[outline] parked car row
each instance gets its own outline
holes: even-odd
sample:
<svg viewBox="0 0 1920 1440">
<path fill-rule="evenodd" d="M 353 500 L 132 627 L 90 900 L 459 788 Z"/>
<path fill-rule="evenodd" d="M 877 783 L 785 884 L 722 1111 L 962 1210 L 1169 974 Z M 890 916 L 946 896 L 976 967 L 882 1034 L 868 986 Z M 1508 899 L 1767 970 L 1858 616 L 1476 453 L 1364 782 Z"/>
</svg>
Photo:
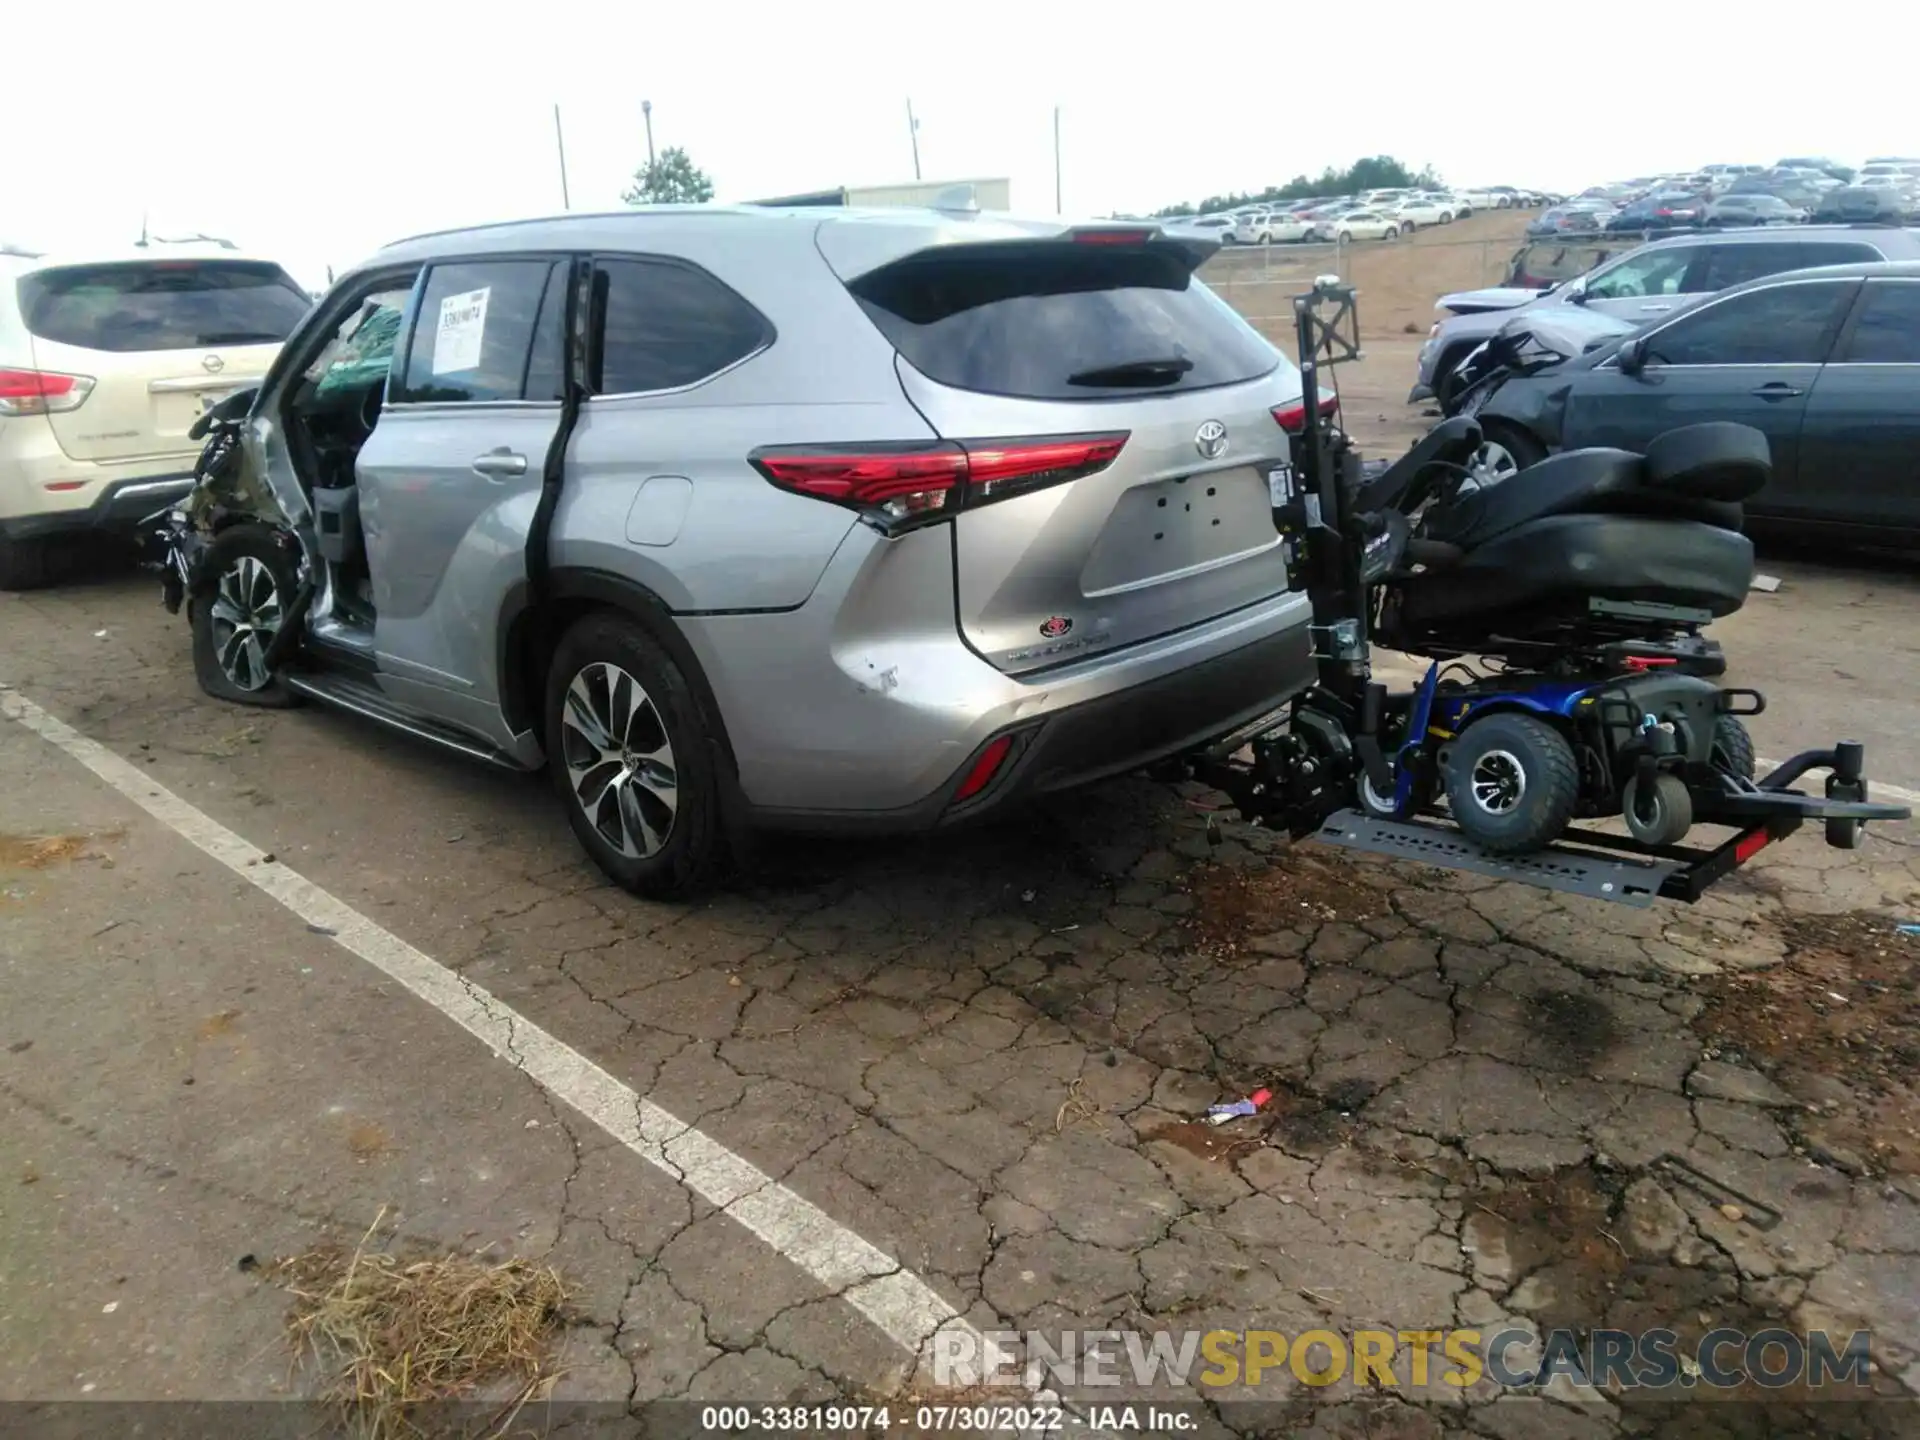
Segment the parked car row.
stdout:
<svg viewBox="0 0 1920 1440">
<path fill-rule="evenodd" d="M 1536 208 L 1560 199 L 1545 193 L 1502 186 L 1469 191 L 1440 191 L 1402 188 L 1376 190 L 1348 196 L 1312 197 L 1283 204 L 1254 205 L 1166 222 L 1172 226 L 1216 238 L 1226 245 L 1266 245 L 1280 243 L 1347 243 L 1357 240 L 1395 239 L 1420 227 L 1449 224 L 1478 210 Z"/>
</svg>

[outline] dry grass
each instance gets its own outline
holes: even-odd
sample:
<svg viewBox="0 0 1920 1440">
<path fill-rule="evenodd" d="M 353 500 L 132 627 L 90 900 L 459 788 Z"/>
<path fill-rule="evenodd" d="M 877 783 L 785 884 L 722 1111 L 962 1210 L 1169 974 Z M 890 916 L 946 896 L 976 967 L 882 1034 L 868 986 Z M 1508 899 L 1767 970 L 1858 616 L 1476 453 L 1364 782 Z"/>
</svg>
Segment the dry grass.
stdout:
<svg viewBox="0 0 1920 1440">
<path fill-rule="evenodd" d="M 526 1402 L 539 1397 L 558 1376 L 548 1367 L 567 1292 L 556 1270 L 518 1259 L 500 1261 L 461 1255 L 411 1259 L 368 1251 L 368 1243 L 386 1215 L 385 1209 L 355 1250 L 320 1249 L 279 1262 L 269 1276 L 294 1297 L 288 1336 L 298 1355 L 312 1354 L 333 1378 L 327 1397 L 341 1404 L 353 1429 L 372 1440 L 390 1440 L 422 1433 L 413 1416 L 422 1407 L 471 1397 L 482 1388 L 503 1385 L 510 1390 L 492 1433 L 500 1433 Z"/>
</svg>

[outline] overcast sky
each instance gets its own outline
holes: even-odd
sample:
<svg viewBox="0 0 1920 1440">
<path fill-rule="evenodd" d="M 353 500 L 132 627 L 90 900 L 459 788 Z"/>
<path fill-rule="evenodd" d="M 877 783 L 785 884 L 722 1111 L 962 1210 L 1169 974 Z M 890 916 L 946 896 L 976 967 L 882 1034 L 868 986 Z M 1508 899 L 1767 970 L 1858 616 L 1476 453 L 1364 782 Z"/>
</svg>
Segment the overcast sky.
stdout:
<svg viewBox="0 0 1920 1440">
<path fill-rule="evenodd" d="M 1857 163 L 1869 153 L 1920 153 L 1909 85 L 1860 85 L 1857 46 L 1894 11 L 1848 3 L 1820 7 L 1815 53 L 1796 51 L 1762 9 L 1719 0 L 1670 0 L 1638 10 L 1551 3 L 1506 7 L 1356 0 L 1324 7 L 1244 1 L 1175 7 L 1125 0 L 1090 5 L 1024 0 L 673 4 L 564 0 L 522 6 L 326 0 L 319 5 L 223 8 L 13 5 L 5 21 L 9 144 L 0 184 L 0 237 L 50 247 L 131 242 L 147 212 L 155 234 L 204 230 L 280 259 L 309 284 L 407 233 L 561 209 L 551 106 L 561 104 L 573 208 L 610 208 L 647 151 L 640 102 L 651 99 L 656 145 L 682 145 L 715 179 L 721 201 L 913 178 L 905 105 L 913 97 L 927 179 L 1010 176 L 1016 209 L 1054 210 L 1053 107 L 1062 107 L 1064 201 L 1069 212 L 1142 211 L 1224 190 L 1251 189 L 1377 152 L 1436 167 L 1449 182 L 1571 188 L 1651 170 L 1812 152 Z"/>
</svg>

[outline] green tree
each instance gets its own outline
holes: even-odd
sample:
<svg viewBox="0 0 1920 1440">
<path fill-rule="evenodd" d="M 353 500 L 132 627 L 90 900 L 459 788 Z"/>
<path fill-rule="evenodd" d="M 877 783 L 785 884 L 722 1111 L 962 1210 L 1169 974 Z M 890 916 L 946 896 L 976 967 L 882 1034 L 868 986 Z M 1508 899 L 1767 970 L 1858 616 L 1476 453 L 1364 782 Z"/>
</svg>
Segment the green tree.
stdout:
<svg viewBox="0 0 1920 1440">
<path fill-rule="evenodd" d="M 711 177 L 694 165 L 683 148 L 669 147 L 659 152 L 655 161 L 637 171 L 632 186 L 622 194 L 623 202 L 630 205 L 706 203 L 713 198 L 714 186 Z"/>
<path fill-rule="evenodd" d="M 1442 180 L 1430 166 L 1417 171 L 1391 156 L 1382 155 L 1362 158 L 1346 169 L 1327 168 L 1316 178 L 1301 173 L 1283 185 L 1270 186 L 1262 191 L 1209 196 L 1196 204 L 1183 202 L 1162 208 L 1154 214 L 1163 218 L 1212 213 L 1250 204 L 1277 203 L 1314 197 L 1347 195 L 1373 189 L 1400 188 L 1441 189 Z"/>
</svg>

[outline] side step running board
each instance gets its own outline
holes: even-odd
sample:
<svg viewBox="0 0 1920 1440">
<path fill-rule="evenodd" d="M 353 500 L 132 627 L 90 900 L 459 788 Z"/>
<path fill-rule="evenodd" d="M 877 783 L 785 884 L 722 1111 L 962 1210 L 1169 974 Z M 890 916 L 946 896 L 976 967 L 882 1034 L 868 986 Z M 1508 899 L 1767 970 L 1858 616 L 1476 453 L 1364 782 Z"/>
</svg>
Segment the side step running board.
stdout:
<svg viewBox="0 0 1920 1440">
<path fill-rule="evenodd" d="M 327 706 L 361 716 L 391 729 L 493 766 L 524 774 L 525 767 L 480 739 L 418 715 L 397 704 L 374 685 L 348 674 L 335 672 L 315 673 L 287 672 L 280 677 L 287 688 Z"/>
<path fill-rule="evenodd" d="M 1506 879 L 1558 891 L 1649 909 L 1673 877 L 1688 869 L 1685 861 L 1651 857 L 1603 854 L 1562 845 L 1519 857 L 1490 855 L 1453 828 L 1419 820 L 1384 820 L 1349 808 L 1332 814 L 1315 836 L 1325 843 L 1451 869 Z"/>
</svg>

